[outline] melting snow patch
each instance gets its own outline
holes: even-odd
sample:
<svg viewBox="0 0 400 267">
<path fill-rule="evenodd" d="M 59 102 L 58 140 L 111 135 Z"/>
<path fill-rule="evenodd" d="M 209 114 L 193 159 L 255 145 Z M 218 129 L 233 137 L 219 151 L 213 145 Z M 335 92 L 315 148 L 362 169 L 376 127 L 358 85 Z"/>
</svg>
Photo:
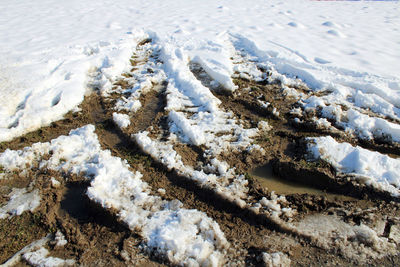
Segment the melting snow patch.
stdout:
<svg viewBox="0 0 400 267">
<path fill-rule="evenodd" d="M 38 190 L 34 190 L 31 192 L 27 192 L 26 188 L 20 189 L 14 188 L 8 196 L 10 199 L 7 204 L 0 208 L 0 219 L 4 219 L 10 217 L 21 215 L 24 211 L 29 211 L 33 212 L 40 204 L 40 196 Z"/>
<path fill-rule="evenodd" d="M 43 247 L 33 252 L 28 252 L 23 255 L 23 259 L 27 261 L 30 265 L 40 267 L 46 267 L 71 266 L 75 264 L 75 261 L 71 259 L 66 260 L 54 257 L 48 257 L 49 251 Z"/>
<path fill-rule="evenodd" d="M 58 230 L 55 235 L 55 240 L 56 244 L 54 244 L 58 247 L 62 247 L 66 245 L 68 243 L 67 240 L 66 240 L 64 235 Z"/>
<path fill-rule="evenodd" d="M 386 191 L 397 197 L 400 197 L 400 176 L 399 172 L 400 168 L 400 160 L 392 158 L 386 155 L 380 153 L 367 150 L 357 146 L 355 147 L 348 143 L 337 143 L 332 137 L 328 136 L 326 137 L 308 138 L 308 150 L 313 159 L 322 159 L 326 161 L 336 168 L 336 170 L 343 173 L 355 175 L 359 182 L 365 183 L 378 189 Z"/>
<path fill-rule="evenodd" d="M 229 245 L 218 225 L 203 212 L 181 208 L 182 204 L 178 201 L 164 201 L 158 196 L 150 194 L 151 188 L 141 180 L 142 175 L 138 172 L 134 173 L 130 171 L 127 162 L 111 155 L 110 151 L 101 149 L 99 142 L 92 125 L 87 126 L 71 131 L 69 136 L 61 136 L 48 143 L 37 143 L 30 147 L 17 151 L 8 150 L 0 155 L 0 163 L 6 169 L 25 168 L 35 162 L 41 168 L 46 168 L 85 176 L 92 183 L 87 192 L 90 199 L 97 202 L 105 208 L 111 208 L 117 211 L 120 218 L 132 229 L 138 230 L 144 238 L 144 247 L 155 250 L 174 264 L 200 265 L 204 264 L 215 265 L 223 261 L 224 249 Z M 38 251 L 30 253 L 25 256 L 26 260 L 33 264 L 58 264 L 58 260 L 51 258 L 44 258 L 48 254 L 47 250 L 42 249 Z M 59 243 L 65 243 L 60 236 Z M 43 158 L 44 155 L 50 155 L 48 159 Z"/>
<path fill-rule="evenodd" d="M 361 262 L 365 262 L 368 258 L 381 258 L 388 255 L 394 255 L 398 253 L 395 243 L 390 242 L 387 238 L 379 236 L 373 229 L 364 224 L 354 225 L 344 222 L 335 216 L 319 215 L 312 215 L 295 224 L 298 231 L 309 235 L 315 237 L 319 245 L 327 249 L 334 248 L 338 248 L 345 257 Z"/>
</svg>

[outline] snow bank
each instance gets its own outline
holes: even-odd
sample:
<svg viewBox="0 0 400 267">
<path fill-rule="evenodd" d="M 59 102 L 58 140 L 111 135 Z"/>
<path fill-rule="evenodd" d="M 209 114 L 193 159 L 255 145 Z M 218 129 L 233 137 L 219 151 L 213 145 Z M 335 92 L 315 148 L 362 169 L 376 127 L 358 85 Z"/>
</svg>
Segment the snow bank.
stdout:
<svg viewBox="0 0 400 267">
<path fill-rule="evenodd" d="M 61 136 L 48 143 L 38 143 L 18 151 L 7 150 L 0 155 L 0 163 L 6 171 L 28 168 L 32 164 L 36 164 L 40 167 L 84 176 L 92 183 L 87 192 L 89 198 L 104 207 L 115 210 L 120 218 L 133 230 L 139 231 L 143 235 L 145 249 L 154 250 L 174 264 L 193 265 L 192 264 L 217 266 L 223 262 L 224 249 L 229 245 L 218 225 L 203 212 L 181 208 L 182 204 L 178 200 L 164 201 L 158 196 L 151 193 L 151 188 L 141 180 L 142 175 L 138 172 L 134 173 L 130 171 L 127 162 L 112 156 L 110 151 L 101 149 L 98 139 L 95 133 L 93 124 L 71 131 L 69 136 Z M 26 259 L 34 264 L 42 264 L 41 259 L 47 255 L 43 249 L 35 253 L 28 254 Z M 49 155 L 47 160 L 43 155 Z"/>
<path fill-rule="evenodd" d="M 6 205 L 0 207 L 0 219 L 3 219 L 15 216 L 20 216 L 24 211 L 29 211 L 33 212 L 40 204 L 40 196 L 38 190 L 34 190 L 29 192 L 24 188 L 20 189 L 14 188 L 8 196 L 10 198 Z"/>
<path fill-rule="evenodd" d="M 386 155 L 380 153 L 367 150 L 357 146 L 355 147 L 348 143 L 337 143 L 332 137 L 328 136 L 326 137 L 308 138 L 308 150 L 313 159 L 322 159 L 328 162 L 339 172 L 354 175 L 358 181 L 390 193 L 394 196 L 399 197 L 400 195 L 400 160 L 392 158 Z"/>
</svg>

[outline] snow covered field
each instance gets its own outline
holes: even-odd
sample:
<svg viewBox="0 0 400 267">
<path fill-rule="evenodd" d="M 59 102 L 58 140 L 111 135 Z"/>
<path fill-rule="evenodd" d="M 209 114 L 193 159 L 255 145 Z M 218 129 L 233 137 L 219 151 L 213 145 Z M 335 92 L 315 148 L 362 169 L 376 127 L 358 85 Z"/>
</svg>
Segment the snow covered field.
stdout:
<svg viewBox="0 0 400 267">
<path fill-rule="evenodd" d="M 330 220 L 348 230 L 339 243 L 343 252 L 361 244 L 366 246 L 362 261 L 396 253 L 397 219 L 387 219 L 386 226 L 348 224 L 335 217 L 304 217 L 303 221 L 292 223 L 297 214 L 296 204 L 273 192 L 261 197 L 238 166 L 228 164 L 230 155 L 242 154 L 269 159 L 268 136 L 275 134 L 274 127 L 284 136 L 285 130 L 276 121 L 284 121 L 296 127 L 313 127 L 318 136 L 303 138 L 308 147 L 303 154 L 311 162 L 323 161 L 333 167 L 337 175 L 344 175 L 397 199 L 400 195 L 400 66 L 400 2 L 362 1 L 224 1 L 130 1 L 126 0 L 68 1 L 41 0 L 34 2 L 24 0 L 12 1 L 7 0 L 0 3 L 0 132 L 0 142 L 7 142 L 60 120 L 71 112 L 80 113 L 79 106 L 87 96 L 99 93 L 103 106 L 111 105 L 110 120 L 147 155 L 171 172 L 175 172 L 200 187 L 216 194 L 244 211 L 266 218 L 281 231 L 317 239 L 321 243 L 331 244 L 334 231 L 309 234 L 304 222 L 310 220 L 317 226 L 320 220 Z M 155 254 L 173 264 L 193 266 L 218 266 L 225 262 L 230 244 L 217 222 L 200 209 L 190 209 L 173 197 L 164 200 L 165 188 L 154 188 L 142 180 L 141 166 L 129 166 L 128 162 L 103 148 L 93 125 L 87 125 L 44 143 L 33 143 L 22 150 L 7 150 L 0 154 L 0 179 L 6 180 L 13 175 L 28 176 L 30 169 L 82 176 L 90 185 L 85 192 L 90 200 L 111 211 L 134 232 L 141 236 L 143 250 Z M 41 204 L 40 190 L 32 182 L 28 190 L 15 188 L 3 198 L 10 200 L 0 210 L 0 220 L 35 211 Z M 146 107 L 146 94 L 165 94 L 162 110 L 167 121 L 166 125 L 153 125 L 139 131 L 133 118 Z M 247 121 L 216 94 L 238 97 L 248 94 L 257 100 L 256 109 L 270 112 L 273 120 Z M 257 83 L 281 86 L 283 96 L 293 99 L 290 114 L 263 93 L 257 96 Z M 272 266 L 291 264 L 289 256 L 279 251 L 261 252 L 259 259 Z M 45 259 L 54 260 L 45 247 L 20 253 L 29 264 L 38 265 Z M 200 153 L 203 161 L 188 163 L 178 146 Z M 387 254 L 379 252 L 379 246 L 389 248 Z M 372 149 L 352 145 L 369 143 Z M 53 188 L 61 183 L 52 177 Z M 251 84 L 245 89 L 238 81 Z M 347 258 L 358 257 L 350 253 L 344 253 Z M 32 199 L 28 206 L 25 199 Z"/>
<path fill-rule="evenodd" d="M 0 24 L 0 98 L 2 102 L 0 109 L 0 140 L 8 140 L 62 118 L 65 113 L 77 107 L 93 82 L 90 73 L 99 68 L 104 76 L 98 83 L 102 86 L 109 86 L 109 82 L 127 66 L 137 32 L 142 30 L 154 32 L 173 49 L 180 49 L 183 57 L 187 56 L 201 63 L 216 80 L 232 90 L 233 85 L 230 79 L 233 69 L 229 59 L 232 51 L 226 40 L 230 35 L 239 36 L 238 45 L 248 50 L 250 54 L 259 57 L 270 67 L 282 74 L 301 79 L 315 89 L 328 89 L 336 91 L 341 98 L 353 97 L 362 93 L 364 97 L 360 102 L 378 109 L 391 109 L 391 116 L 399 116 L 400 94 L 399 76 L 400 58 L 399 6 L 398 2 L 373 2 L 257 1 L 249 1 L 245 4 L 241 1 L 125 1 L 70 1 L 61 4 L 57 1 L 44 0 L 34 3 L 27 1 L 1 1 L 0 6 L 1 13 Z"/>
</svg>

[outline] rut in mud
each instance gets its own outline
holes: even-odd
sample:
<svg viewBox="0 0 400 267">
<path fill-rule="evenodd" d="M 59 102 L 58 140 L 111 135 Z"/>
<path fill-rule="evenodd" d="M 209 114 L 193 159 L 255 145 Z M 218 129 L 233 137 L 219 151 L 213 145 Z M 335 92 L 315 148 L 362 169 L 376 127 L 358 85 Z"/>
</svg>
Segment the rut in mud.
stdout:
<svg viewBox="0 0 400 267">
<path fill-rule="evenodd" d="M 218 224 L 231 246 L 226 253 L 226 263 L 235 266 L 263 266 L 262 253 L 282 252 L 290 258 L 293 266 L 374 265 L 397 266 L 400 262 L 398 253 L 387 253 L 379 250 L 397 251 L 400 219 L 400 201 L 389 194 L 364 185 L 339 173 L 329 164 L 322 160 L 311 162 L 307 160 L 306 137 L 331 136 L 338 141 L 347 142 L 392 155 L 400 155 L 399 145 L 376 141 L 367 142 L 353 138 L 335 129 L 316 128 L 311 116 L 301 125 L 296 122 L 292 110 L 299 107 L 298 99 L 286 94 L 282 84 L 276 81 L 258 81 L 236 75 L 232 78 L 238 89 L 232 94 L 218 86 L 199 64 L 190 63 L 188 69 L 220 102 L 219 109 L 231 113 L 229 119 L 240 121 L 236 129 L 247 130 L 263 126 L 269 128 L 253 138 L 252 145 L 257 145 L 257 150 L 228 149 L 210 156 L 207 144 L 197 145 L 186 141 L 169 143 L 173 128 L 167 107 L 170 95 L 167 78 L 157 82 L 152 82 L 150 86 L 141 88 L 141 93 L 134 99 L 140 102 L 140 107 L 134 112 L 118 111 L 129 116 L 130 125 L 121 128 L 113 117 L 119 101 L 128 99 L 135 93 L 129 90 L 137 83 L 135 70 L 150 60 L 158 61 L 157 51 L 145 50 L 152 40 L 145 40 L 137 45 L 138 54 L 132 57 L 132 70 L 114 83 L 113 91 L 106 96 L 96 91 L 86 98 L 80 107 L 81 112 L 68 114 L 65 119 L 9 142 L 0 144 L 1 153 L 7 148 L 15 150 L 40 142 L 47 142 L 61 135 L 67 135 L 69 131 L 88 124 L 94 124 L 102 148 L 111 151 L 112 155 L 126 160 L 132 171 L 140 171 L 143 175 L 142 179 L 150 185 L 151 191 L 160 195 L 165 200 L 179 200 L 185 209 L 196 209 L 203 212 Z M 49 247 L 52 256 L 68 259 L 73 258 L 78 265 L 121 266 L 139 265 L 154 266 L 171 265 L 168 260 L 154 252 L 150 253 L 143 248 L 144 241 L 140 231 L 132 230 L 119 219 L 115 210 L 104 208 L 90 200 L 86 194 L 89 182 L 81 176 L 46 170 L 33 166 L 27 175 L 15 172 L 7 179 L 1 179 L 2 203 L 8 199 L 4 197 L 14 188 L 32 187 L 40 190 L 42 200 L 39 208 L 34 212 L 10 218 L 10 227 L 1 220 L 0 237 L 8 242 L 2 245 L 4 249 L 0 262 L 4 262 L 25 246 L 48 233 L 54 233 L 59 229 L 69 243 L 63 248 Z M 212 161 L 223 161 L 234 168 L 235 175 L 242 175 L 248 182 L 246 204 L 242 205 L 220 194 L 215 188 L 227 188 L 234 183 L 234 178 L 229 178 L 222 186 L 218 181 L 213 184 L 199 182 L 190 177 L 191 173 L 175 167 L 171 168 L 141 148 L 134 136 L 145 131 L 156 144 L 170 144 L 181 158 L 182 166 L 189 166 L 191 171 L 201 171 L 207 175 L 221 174 L 209 167 Z M 264 199 L 271 201 L 275 199 L 273 191 L 286 196 L 281 207 L 295 211 L 294 215 L 280 218 L 273 215 L 275 206 L 263 213 L 256 210 L 258 204 Z M 290 191 L 281 191 L 274 187 L 278 183 L 263 183 L 262 179 L 253 175 L 255 168 L 265 165 L 276 180 L 295 182 Z M 197 106 L 188 105 L 182 116 L 193 119 Z M 321 223 L 342 229 L 345 234 L 319 228 Z M 215 138 L 236 136 L 231 131 L 215 133 Z M 290 89 L 312 94 L 307 88 L 299 86 Z M 153 76 L 156 70 L 146 69 L 146 75 Z M 358 251 L 362 256 L 353 255 L 356 246 L 363 248 Z M 59 186 L 50 182 L 51 178 L 60 182 Z M 304 192 L 297 185 L 302 185 Z"/>
</svg>

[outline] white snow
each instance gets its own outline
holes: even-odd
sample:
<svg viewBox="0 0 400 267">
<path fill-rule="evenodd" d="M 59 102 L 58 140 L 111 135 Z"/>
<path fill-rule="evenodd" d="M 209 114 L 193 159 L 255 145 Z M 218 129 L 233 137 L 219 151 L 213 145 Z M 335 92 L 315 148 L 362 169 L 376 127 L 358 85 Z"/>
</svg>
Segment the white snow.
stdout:
<svg viewBox="0 0 400 267">
<path fill-rule="evenodd" d="M 51 183 L 53 188 L 57 188 L 60 187 L 61 184 L 60 181 L 59 181 L 53 177 L 51 177 Z"/>
<path fill-rule="evenodd" d="M 62 232 L 58 230 L 55 235 L 56 248 L 57 247 L 61 247 L 65 246 L 68 242 L 65 238 L 65 237 L 62 233 Z"/>
<path fill-rule="evenodd" d="M 40 196 L 38 190 L 36 189 L 28 193 L 25 188 L 19 189 L 15 187 L 8 196 L 9 200 L 6 204 L 0 207 L 0 219 L 3 219 L 15 216 L 20 216 L 24 211 L 29 211 L 33 212 L 40 204 Z"/>
<path fill-rule="evenodd" d="M 7 150 L 0 155 L 0 163 L 6 171 L 29 168 L 30 165 L 35 164 L 43 168 L 82 175 L 92 182 L 87 191 L 89 198 L 103 206 L 117 211 L 119 217 L 133 230 L 138 230 L 143 236 L 145 249 L 154 250 L 174 264 L 195 265 L 193 264 L 215 266 L 222 264 L 224 251 L 229 245 L 217 223 L 211 219 L 204 213 L 197 210 L 184 209 L 178 200 L 164 201 L 158 196 L 151 193 L 151 188 L 141 180 L 142 174 L 138 172 L 133 173 L 129 169 L 127 162 L 111 155 L 110 151 L 101 149 L 98 139 L 95 133 L 93 125 L 89 125 L 71 131 L 69 136 L 61 136 L 48 143 L 37 143 L 18 151 Z M 33 264 L 48 264 L 40 260 L 48 254 L 43 250 L 26 255 L 26 259 Z M 42 157 L 49 154 L 48 159 Z"/>
<path fill-rule="evenodd" d="M 348 143 L 339 143 L 329 136 L 326 137 L 308 138 L 308 149 L 313 159 L 322 159 L 328 162 L 339 172 L 354 175 L 357 180 L 361 182 L 379 189 L 384 190 L 390 193 L 394 196 L 400 197 L 400 159 L 395 159 L 381 153 L 367 150 L 357 146 L 355 147 Z"/>
<path fill-rule="evenodd" d="M 121 128 L 125 128 L 129 126 L 131 122 L 130 123 L 130 119 L 129 115 L 125 114 L 118 113 L 114 112 L 113 115 L 113 121 Z"/>
<path fill-rule="evenodd" d="M 353 98 L 357 106 L 367 107 L 380 112 L 391 113 L 398 117 L 400 105 L 400 83 L 398 78 L 400 66 L 399 39 L 399 6 L 397 2 L 378 1 L 342 2 L 289 1 L 281 2 L 255 0 L 247 1 L 245 7 L 240 0 L 215 2 L 210 0 L 204 1 L 164 1 L 155 3 L 142 0 L 135 1 L 119 0 L 111 4 L 104 0 L 85 3 L 76 0 L 60 3 L 54 0 L 42 0 L 34 5 L 30 1 L 22 0 L 17 3 L 7 0 L 1 2 L 0 37 L 0 141 L 8 140 L 60 119 L 66 113 L 76 108 L 90 88 L 96 87 L 106 94 L 111 87 L 115 76 L 128 69 L 130 56 L 137 43 L 143 36 L 143 31 L 155 33 L 163 47 L 164 57 L 185 64 L 190 60 L 201 65 L 210 76 L 229 91 L 236 90 L 231 78 L 236 66 L 229 59 L 238 53 L 251 55 L 276 77 L 284 81 L 297 77 L 314 89 L 328 88 L 338 92 L 353 91 L 349 96 Z M 180 69 L 176 65 L 167 63 L 166 71 L 170 76 Z M 250 70 L 242 75 L 260 76 L 254 68 Z"/>
<path fill-rule="evenodd" d="M 343 96 L 336 94 L 331 94 L 323 97 L 312 96 L 307 99 L 303 100 L 303 107 L 305 112 L 311 112 L 316 110 L 320 110 L 322 117 L 333 120 L 335 125 L 345 129 L 346 132 L 351 135 L 363 139 L 371 140 L 376 138 L 390 142 L 400 143 L 400 132 L 399 117 L 392 112 L 386 113 L 384 107 L 389 108 L 394 106 L 383 102 L 375 114 L 371 114 L 370 109 L 365 109 L 358 107 L 353 103 L 343 99 Z M 385 116 L 391 117 L 393 119 L 397 120 L 397 123 L 388 121 Z M 379 101 L 379 97 L 369 95 L 375 100 Z M 331 125 L 326 122 L 321 123 L 328 127 Z M 346 107 L 349 110 L 344 110 L 342 106 Z M 347 97 L 346 98 L 352 95 L 350 94 L 344 96 Z"/>
</svg>

